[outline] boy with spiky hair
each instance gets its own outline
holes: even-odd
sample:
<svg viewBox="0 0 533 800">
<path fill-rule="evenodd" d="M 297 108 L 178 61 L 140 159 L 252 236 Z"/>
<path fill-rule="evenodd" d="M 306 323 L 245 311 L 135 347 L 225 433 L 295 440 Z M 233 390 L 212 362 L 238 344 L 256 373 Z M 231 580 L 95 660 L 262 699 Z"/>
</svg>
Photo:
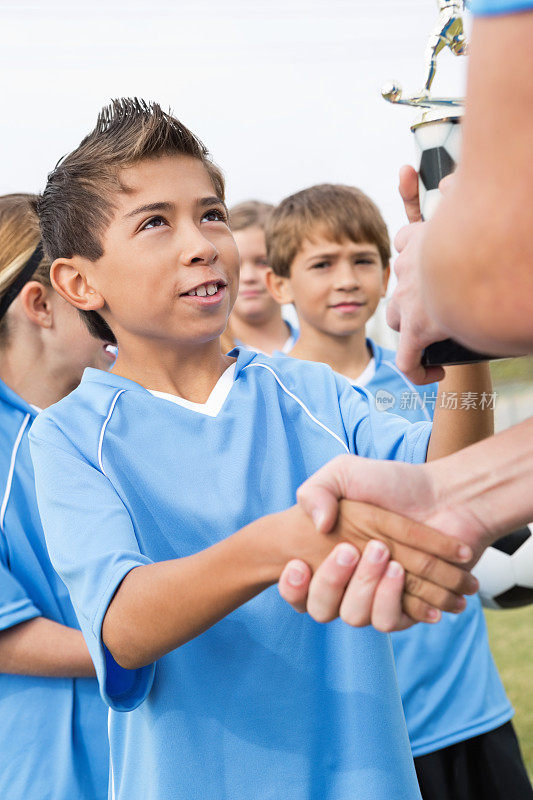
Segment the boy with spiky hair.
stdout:
<svg viewBox="0 0 533 800">
<path fill-rule="evenodd" d="M 51 278 L 57 291 L 84 314 L 93 330 L 115 337 L 119 354 L 112 374 L 88 369 L 78 390 L 37 417 L 31 435 L 38 499 L 50 555 L 71 596 L 97 670 L 102 695 L 110 706 L 111 796 L 121 800 L 190 800 L 196 798 L 330 800 L 413 800 L 419 796 L 395 679 L 389 638 L 372 628 L 354 629 L 338 621 L 327 627 L 295 614 L 274 589 L 284 564 L 297 555 L 316 568 L 330 552 L 353 564 L 359 546 L 385 529 L 391 551 L 407 568 L 405 606 L 413 618 L 435 620 L 430 605 L 458 612 L 477 582 L 450 561 L 466 563 L 473 553 L 449 537 L 365 505 L 342 505 L 337 530 L 325 537 L 294 503 L 297 487 L 324 463 L 342 452 L 417 462 L 449 445 L 447 433 L 375 413 L 366 398 L 324 366 L 262 356 L 240 348 L 224 356 L 219 341 L 237 292 L 239 260 L 227 221 L 223 181 L 200 142 L 178 121 L 155 105 L 120 99 L 100 115 L 96 128 L 50 175 L 40 205 L 43 241 L 52 261 Z M 383 574 L 388 556 L 381 540 L 369 543 L 358 569 L 374 581 Z M 395 575 L 388 580 L 396 599 L 404 584 L 402 566 L 393 561 Z"/>
<path fill-rule="evenodd" d="M 416 388 L 395 365 L 395 354 L 367 338 L 365 328 L 385 293 L 389 276 L 390 242 L 385 222 L 373 201 L 357 187 L 325 184 L 310 187 L 284 199 L 271 215 L 266 234 L 270 269 L 265 279 L 278 303 L 294 302 L 300 320 L 301 335 L 289 356 L 327 363 L 357 387 L 364 387 L 373 394 L 376 404 L 417 423 L 445 411 L 448 425 L 464 424 L 474 440 L 490 433 L 491 412 L 484 410 L 482 396 L 491 397 L 490 374 L 486 365 L 449 368 L 440 393 L 451 409 L 439 408 L 437 384 Z M 398 677 L 415 764 L 424 800 L 454 800 L 458 798 L 504 800 L 532 797 L 528 779 L 510 719 L 514 715 L 491 655 L 479 596 L 469 598 L 463 615 L 444 615 L 438 626 L 418 626 L 392 635 Z M 322 580 L 337 586 L 339 600 L 349 574 L 330 561 L 316 571 L 314 589 L 315 595 Z M 285 596 L 300 604 L 305 603 L 306 581 Z"/>
</svg>

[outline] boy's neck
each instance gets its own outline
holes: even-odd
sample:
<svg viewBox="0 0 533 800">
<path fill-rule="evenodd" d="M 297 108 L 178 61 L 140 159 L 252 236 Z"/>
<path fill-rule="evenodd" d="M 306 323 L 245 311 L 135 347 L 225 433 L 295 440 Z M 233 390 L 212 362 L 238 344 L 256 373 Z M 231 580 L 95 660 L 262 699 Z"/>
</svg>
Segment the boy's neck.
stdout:
<svg viewBox="0 0 533 800">
<path fill-rule="evenodd" d="M 335 336 L 327 334 L 308 325 L 302 319 L 299 337 L 294 347 L 289 354 L 292 357 L 325 363 L 332 367 L 335 371 L 351 379 L 355 379 L 359 377 L 368 365 L 372 357 L 366 342 L 365 327 L 348 336 Z"/>
<path fill-rule="evenodd" d="M 126 336 L 120 338 L 118 348 L 118 357 L 111 371 L 112 373 L 134 381 L 148 389 L 175 395 L 196 403 L 205 403 L 221 375 L 236 360 L 222 354 L 219 338 L 193 346 L 173 343 L 163 343 L 159 341 L 131 340 Z"/>
<path fill-rule="evenodd" d="M 239 341 L 252 348 L 260 350 L 265 353 L 270 354 L 277 350 L 281 350 L 289 335 L 288 327 L 281 314 L 280 308 L 269 318 L 260 324 L 253 324 L 244 319 L 240 318 L 233 314 L 230 321 L 230 329 L 233 339 Z"/>
</svg>

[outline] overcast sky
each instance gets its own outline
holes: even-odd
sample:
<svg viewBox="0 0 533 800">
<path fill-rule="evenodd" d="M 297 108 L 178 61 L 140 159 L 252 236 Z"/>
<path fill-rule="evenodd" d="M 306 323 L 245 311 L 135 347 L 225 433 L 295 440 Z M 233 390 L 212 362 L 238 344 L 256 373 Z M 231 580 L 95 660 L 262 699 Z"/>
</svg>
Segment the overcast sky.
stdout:
<svg viewBox="0 0 533 800">
<path fill-rule="evenodd" d="M 397 79 L 408 93 L 418 90 L 423 82 L 423 55 L 426 41 L 437 14 L 436 0 L 224 0 L 181 0 L 153 2 L 106 0 L 42 0 L 34 2 L 0 0 L 0 44 L 1 148 L 0 193 L 41 190 L 48 170 L 92 128 L 98 110 L 113 96 L 137 95 L 172 107 L 177 116 L 202 139 L 226 174 L 229 204 L 254 197 L 275 203 L 294 191 L 319 182 L 342 182 L 360 186 L 377 201 L 393 234 L 403 223 L 402 208 L 396 191 L 398 166 L 414 159 L 414 146 L 409 128 L 416 113 L 387 104 L 380 96 L 380 88 L 387 79 Z M 435 90 L 462 95 L 466 60 L 444 52 L 435 83 Z"/>
</svg>

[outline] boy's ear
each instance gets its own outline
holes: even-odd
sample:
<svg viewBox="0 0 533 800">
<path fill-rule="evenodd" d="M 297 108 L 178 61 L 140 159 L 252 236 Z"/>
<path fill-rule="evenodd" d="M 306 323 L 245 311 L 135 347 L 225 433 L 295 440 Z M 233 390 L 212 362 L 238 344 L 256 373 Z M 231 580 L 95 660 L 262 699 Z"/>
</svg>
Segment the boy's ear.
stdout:
<svg viewBox="0 0 533 800">
<path fill-rule="evenodd" d="M 382 291 L 381 296 L 384 297 L 386 296 L 389 281 L 390 277 L 390 263 L 383 267 L 382 280 Z"/>
<path fill-rule="evenodd" d="M 294 302 L 292 289 L 289 278 L 275 274 L 271 268 L 268 267 L 265 276 L 266 285 L 268 290 L 274 299 L 281 305 Z"/>
<path fill-rule="evenodd" d="M 77 255 L 70 259 L 58 258 L 51 264 L 50 277 L 53 287 L 67 302 L 79 309 L 84 311 L 97 310 L 103 308 L 105 301 L 101 294 L 91 287 L 82 269 L 82 260 Z"/>
<path fill-rule="evenodd" d="M 43 328 L 51 328 L 53 323 L 53 314 L 52 305 L 50 301 L 50 294 L 53 290 L 49 287 L 42 284 L 37 281 L 32 280 L 25 284 L 18 298 L 19 303 L 25 315 L 33 324 Z"/>
</svg>

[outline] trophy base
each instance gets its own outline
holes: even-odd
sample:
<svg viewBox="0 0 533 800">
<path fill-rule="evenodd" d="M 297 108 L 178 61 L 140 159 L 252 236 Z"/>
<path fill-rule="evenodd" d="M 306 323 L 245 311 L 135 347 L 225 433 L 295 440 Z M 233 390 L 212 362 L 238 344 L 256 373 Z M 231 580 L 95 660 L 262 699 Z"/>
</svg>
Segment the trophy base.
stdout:
<svg viewBox="0 0 533 800">
<path fill-rule="evenodd" d="M 470 364 L 499 359 L 503 357 L 478 353 L 463 346 L 452 339 L 447 339 L 433 344 L 427 347 L 424 351 L 422 359 L 422 365 L 426 367 L 435 366 L 446 366 Z"/>
</svg>

